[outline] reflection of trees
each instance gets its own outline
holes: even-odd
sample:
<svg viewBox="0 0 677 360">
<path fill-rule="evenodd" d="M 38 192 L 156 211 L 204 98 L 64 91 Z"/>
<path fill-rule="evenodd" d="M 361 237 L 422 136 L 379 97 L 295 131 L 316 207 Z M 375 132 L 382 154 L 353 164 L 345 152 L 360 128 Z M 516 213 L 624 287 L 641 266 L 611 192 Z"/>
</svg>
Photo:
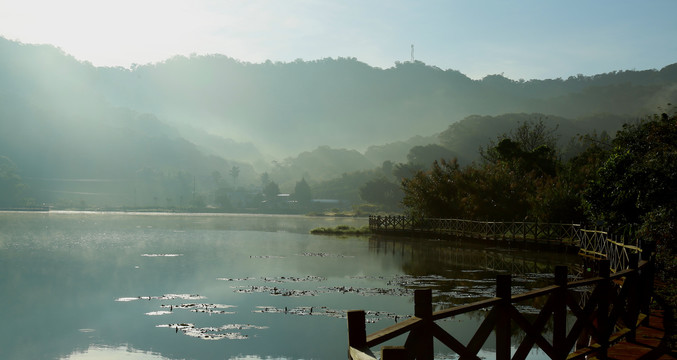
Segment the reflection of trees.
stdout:
<svg viewBox="0 0 677 360">
<path fill-rule="evenodd" d="M 516 294 L 553 284 L 554 266 L 563 265 L 576 268 L 580 267 L 578 255 L 528 250 L 515 250 L 503 248 L 488 248 L 478 244 L 461 241 L 440 241 L 406 238 L 387 238 L 375 236 L 370 239 L 370 250 L 402 257 L 402 270 L 412 277 L 411 281 L 399 285 L 410 288 L 429 287 L 433 289 L 433 301 L 436 311 L 493 297 L 496 292 L 496 274 L 509 271 L 513 276 L 511 293 Z M 534 323 L 552 294 L 528 299 L 514 304 L 530 323 Z M 458 321 L 465 321 L 464 326 L 473 328 L 473 334 L 489 314 L 488 308 L 463 314 Z M 512 320 L 511 325 L 512 344 L 520 344 L 528 335 Z M 554 323 L 551 315 L 542 329 L 544 337 L 552 341 Z M 489 348 L 495 347 L 491 336 L 484 347 Z"/>
<path fill-rule="evenodd" d="M 388 238 L 377 236 L 370 239 L 370 249 L 378 253 L 385 253 L 402 257 L 402 268 L 403 272 L 417 279 L 400 285 L 411 288 L 429 287 L 433 289 L 434 302 L 445 307 L 468 303 L 495 296 L 495 278 L 498 273 L 507 272 L 513 274 L 513 294 L 552 284 L 555 265 L 564 265 L 578 267 L 578 255 L 526 250 L 515 250 L 495 247 L 489 248 L 478 244 L 461 241 L 440 241 L 406 238 Z"/>
</svg>

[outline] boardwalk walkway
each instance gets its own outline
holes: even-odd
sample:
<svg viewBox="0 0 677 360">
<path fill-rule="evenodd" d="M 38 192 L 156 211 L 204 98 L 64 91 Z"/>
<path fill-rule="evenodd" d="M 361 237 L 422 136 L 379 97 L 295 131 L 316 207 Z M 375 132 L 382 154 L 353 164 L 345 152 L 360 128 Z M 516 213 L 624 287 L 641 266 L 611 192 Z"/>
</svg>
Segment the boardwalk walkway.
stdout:
<svg viewBox="0 0 677 360">
<path fill-rule="evenodd" d="M 634 342 L 624 340 L 610 347 L 608 351 L 607 359 L 616 360 L 651 360 L 658 359 L 662 360 L 677 359 L 677 351 L 671 351 L 666 347 L 667 335 L 664 314 L 662 310 L 652 310 L 648 325 L 644 324 L 637 329 L 636 337 Z M 598 359 L 595 357 L 590 357 L 587 359 Z"/>
</svg>

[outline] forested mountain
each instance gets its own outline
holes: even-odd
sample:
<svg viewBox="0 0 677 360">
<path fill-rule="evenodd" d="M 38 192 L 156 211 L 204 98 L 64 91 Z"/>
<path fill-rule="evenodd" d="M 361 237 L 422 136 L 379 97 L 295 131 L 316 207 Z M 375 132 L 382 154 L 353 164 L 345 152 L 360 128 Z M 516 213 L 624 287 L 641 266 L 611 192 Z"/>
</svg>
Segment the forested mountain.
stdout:
<svg viewBox="0 0 677 360">
<path fill-rule="evenodd" d="M 163 62 L 124 68 L 99 68 L 77 60 L 52 46 L 23 44 L 0 38 L 0 156 L 10 159 L 35 202 L 43 203 L 78 194 L 97 194 L 93 202 L 119 205 L 182 204 L 201 199 L 208 204 L 220 188 L 260 188 L 264 171 L 275 181 L 289 187 L 303 178 L 314 184 L 352 172 L 381 167 L 384 161 L 405 162 L 411 159 L 410 149 L 418 147 L 419 155 L 436 148 L 424 146 L 434 144 L 446 148 L 444 157 L 453 154 L 466 163 L 476 159 L 478 147 L 522 121 L 544 119 L 549 124 L 558 125 L 563 144 L 573 135 L 596 130 L 614 132 L 621 123 L 653 112 L 677 98 L 677 63 L 659 70 L 621 71 L 588 77 L 576 76 L 565 79 L 516 81 L 495 74 L 476 81 L 454 70 L 445 70 L 419 62 L 397 63 L 389 69 L 373 68 L 352 58 L 255 64 L 245 63 L 220 55 L 171 58 Z"/>
</svg>

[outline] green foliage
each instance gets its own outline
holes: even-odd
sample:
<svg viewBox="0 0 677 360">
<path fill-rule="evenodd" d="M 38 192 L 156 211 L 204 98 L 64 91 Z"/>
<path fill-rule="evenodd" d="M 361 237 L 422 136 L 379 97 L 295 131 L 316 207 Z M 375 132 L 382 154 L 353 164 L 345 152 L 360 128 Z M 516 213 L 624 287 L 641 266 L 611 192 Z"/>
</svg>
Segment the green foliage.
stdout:
<svg viewBox="0 0 677 360">
<path fill-rule="evenodd" d="M 304 177 L 302 180 L 296 183 L 293 196 L 295 200 L 296 200 L 302 204 L 306 204 L 312 201 L 312 194 L 311 189 Z"/>
<path fill-rule="evenodd" d="M 232 209 L 232 205 L 226 188 L 220 188 L 216 190 L 215 195 L 215 202 L 218 207 L 223 210 L 230 210 Z"/>
<path fill-rule="evenodd" d="M 443 159 L 448 160 L 455 158 L 457 158 L 457 154 L 441 145 L 433 144 L 423 146 L 415 146 L 408 152 L 407 159 L 409 164 L 420 166 L 424 168 L 429 168 L 434 161 Z"/>
<path fill-rule="evenodd" d="M 371 203 L 382 205 L 387 210 L 395 210 L 401 202 L 403 194 L 399 186 L 383 177 L 379 177 L 368 181 L 360 189 L 360 197 L 364 200 Z"/>
<path fill-rule="evenodd" d="M 368 235 L 372 233 L 368 226 L 364 226 L 359 228 L 354 227 L 345 225 L 339 225 L 335 227 L 323 227 L 315 228 L 310 231 L 311 234 L 336 235 Z"/>
<path fill-rule="evenodd" d="M 402 183 L 405 194 L 403 203 L 413 215 L 431 217 L 456 217 L 485 220 L 524 220 L 524 219 L 553 221 L 557 216 L 565 216 L 570 221 L 576 214 L 578 207 L 574 205 L 570 211 L 560 212 L 579 201 L 570 182 L 557 177 L 561 167 L 555 151 L 552 147 L 556 145 L 555 129 L 549 130 L 542 121 L 538 123 L 524 122 L 508 135 L 499 136 L 498 143 L 492 142 L 483 155 L 485 162 L 461 168 L 456 160 L 435 162 L 430 171 L 418 171 L 413 177 L 404 179 Z"/>
<path fill-rule="evenodd" d="M 23 194 L 26 187 L 18 174 L 18 169 L 12 160 L 5 156 L 0 156 L 0 208 L 18 207 L 23 205 Z"/>
<path fill-rule="evenodd" d="M 675 115 L 669 116 L 663 113 L 637 123 L 625 125 L 613 141 L 613 149 L 597 173 L 597 177 L 585 193 L 585 198 L 591 216 L 614 227 L 630 224 L 641 224 L 647 215 L 660 208 L 672 208 L 677 202 L 677 142 L 677 120 Z"/>
<path fill-rule="evenodd" d="M 274 199 L 279 193 L 280 195 L 280 190 L 278 185 L 277 183 L 273 181 L 269 181 L 265 186 L 263 190 L 263 195 L 268 199 Z"/>
<path fill-rule="evenodd" d="M 432 168 L 428 172 L 418 171 L 412 178 L 403 178 L 402 185 L 404 196 L 402 203 L 414 217 L 429 217 L 433 218 L 454 217 L 459 217 L 463 215 L 458 181 L 459 166 L 456 160 L 448 161 L 442 160 L 438 162 L 434 161 Z"/>
</svg>

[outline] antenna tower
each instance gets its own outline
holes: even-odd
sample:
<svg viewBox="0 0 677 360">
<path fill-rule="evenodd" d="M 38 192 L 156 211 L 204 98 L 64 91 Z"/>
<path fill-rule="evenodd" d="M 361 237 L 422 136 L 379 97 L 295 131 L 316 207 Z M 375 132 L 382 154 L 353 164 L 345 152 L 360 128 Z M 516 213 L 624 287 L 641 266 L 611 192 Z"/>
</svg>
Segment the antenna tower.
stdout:
<svg viewBox="0 0 677 360">
<path fill-rule="evenodd" d="M 411 61 L 413 64 L 415 60 L 414 55 L 414 44 L 412 44 L 411 47 Z"/>
</svg>

